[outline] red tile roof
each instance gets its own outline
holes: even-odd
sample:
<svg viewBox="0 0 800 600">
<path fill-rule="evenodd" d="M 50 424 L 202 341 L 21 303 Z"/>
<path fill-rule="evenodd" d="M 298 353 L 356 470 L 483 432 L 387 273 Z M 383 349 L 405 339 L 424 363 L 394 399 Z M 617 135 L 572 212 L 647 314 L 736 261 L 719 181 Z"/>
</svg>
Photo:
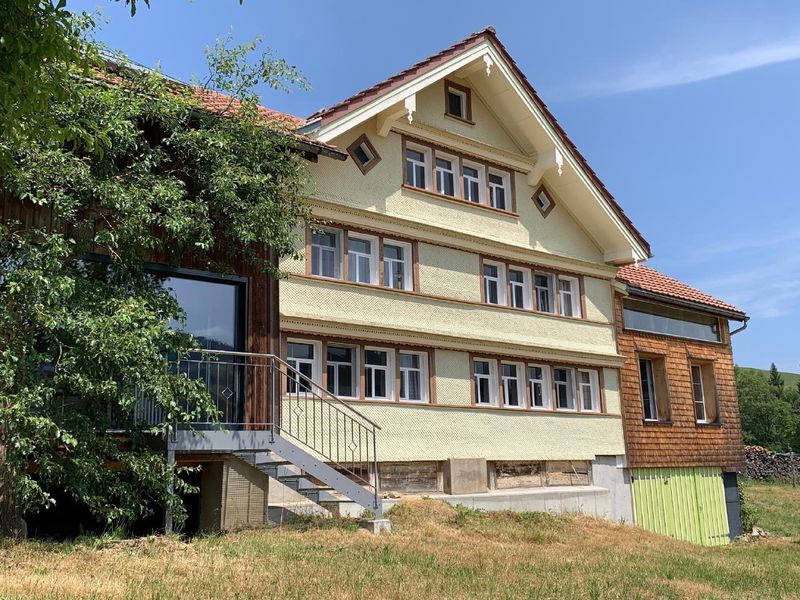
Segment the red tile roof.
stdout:
<svg viewBox="0 0 800 600">
<path fill-rule="evenodd" d="M 707 306 L 714 309 L 719 309 L 744 315 L 744 311 L 733 305 L 718 299 L 644 265 L 640 264 L 624 266 L 617 271 L 617 279 L 633 288 L 675 299 Z"/>
<path fill-rule="evenodd" d="M 525 88 L 532 100 L 543 113 L 573 156 L 593 181 L 612 208 L 649 255 L 653 255 L 649 244 L 608 190 L 547 107 L 497 36 L 494 27 L 488 27 L 473 34 L 442 51 L 429 57 L 398 73 L 340 102 L 311 115 L 307 120 L 320 119 L 322 125 L 365 104 L 378 95 L 389 91 L 401 85 L 410 78 L 418 76 L 432 69 L 461 52 L 485 40 L 491 42 L 504 59 Z"/>
</svg>

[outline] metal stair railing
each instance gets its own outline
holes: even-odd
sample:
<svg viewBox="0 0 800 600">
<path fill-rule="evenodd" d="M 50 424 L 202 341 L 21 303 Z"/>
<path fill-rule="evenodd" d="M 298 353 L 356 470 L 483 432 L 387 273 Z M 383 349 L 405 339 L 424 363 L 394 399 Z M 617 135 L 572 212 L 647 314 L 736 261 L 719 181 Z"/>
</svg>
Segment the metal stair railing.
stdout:
<svg viewBox="0 0 800 600">
<path fill-rule="evenodd" d="M 381 503 L 377 456 L 377 437 L 380 426 L 277 356 L 269 354 L 215 350 L 197 350 L 170 362 L 170 370 L 193 380 L 202 381 L 217 409 L 217 418 L 176 425 L 201 430 L 219 429 L 228 430 L 259 430 L 282 436 L 368 490 L 374 497 L 376 510 Z M 161 412 L 152 402 L 143 396 L 135 408 L 136 421 L 153 425 L 161 420 Z"/>
</svg>

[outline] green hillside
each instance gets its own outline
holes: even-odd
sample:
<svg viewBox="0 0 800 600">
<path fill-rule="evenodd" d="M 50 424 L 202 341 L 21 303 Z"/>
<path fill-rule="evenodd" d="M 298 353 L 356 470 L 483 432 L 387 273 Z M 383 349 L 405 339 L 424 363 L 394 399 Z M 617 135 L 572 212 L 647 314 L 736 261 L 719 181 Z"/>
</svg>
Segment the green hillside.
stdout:
<svg viewBox="0 0 800 600">
<path fill-rule="evenodd" d="M 800 379 L 800 374 L 795 373 L 781 372 L 784 381 L 785 387 L 795 387 Z M 745 371 L 762 373 L 768 377 L 769 375 L 769 369 L 761 369 L 746 367 L 739 367 Z"/>
</svg>

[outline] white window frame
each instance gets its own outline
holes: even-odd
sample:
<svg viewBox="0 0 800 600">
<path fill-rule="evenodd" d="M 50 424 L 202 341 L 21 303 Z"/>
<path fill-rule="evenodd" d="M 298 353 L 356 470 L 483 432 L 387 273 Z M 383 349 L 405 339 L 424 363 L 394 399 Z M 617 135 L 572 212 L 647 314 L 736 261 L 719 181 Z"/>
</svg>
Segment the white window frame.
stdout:
<svg viewBox="0 0 800 600">
<path fill-rule="evenodd" d="M 434 190 L 439 194 L 454 198 L 458 198 L 459 186 L 460 184 L 458 174 L 460 170 L 458 157 L 437 151 L 434 156 L 433 161 L 434 181 Z M 444 186 L 440 187 L 439 182 L 440 176 L 440 172 L 451 174 L 453 183 L 453 195 L 445 193 Z M 449 162 L 451 166 L 449 170 L 443 167 L 439 167 L 437 163 L 440 159 Z"/>
<path fill-rule="evenodd" d="M 706 404 L 706 396 L 705 385 L 703 375 L 703 365 L 696 363 L 690 363 L 690 372 L 692 388 L 692 393 L 694 414 L 696 422 L 700 424 L 706 424 L 710 423 L 708 416 L 708 412 Z M 698 404 L 702 405 L 703 413 L 703 419 L 697 419 L 697 406 Z M 701 399 L 698 403 L 698 401 L 695 393 L 698 385 Z M 699 375 L 699 381 L 696 382 L 694 376 L 696 368 Z"/>
<path fill-rule="evenodd" d="M 400 394 L 403 386 L 397 390 L 398 397 L 401 402 L 409 402 L 423 404 L 429 403 L 429 388 L 430 386 L 428 360 L 428 353 L 423 351 L 404 350 L 400 349 L 397 356 L 398 368 L 401 382 L 405 381 L 405 388 L 407 392 L 409 388 L 405 372 L 416 371 L 416 369 L 410 369 L 402 367 L 401 355 L 405 354 L 410 355 L 415 355 L 419 357 L 420 388 L 420 399 L 415 399 L 403 398 Z"/>
<path fill-rule="evenodd" d="M 577 412 L 577 408 L 576 379 L 575 371 L 572 367 L 554 366 L 552 375 L 553 379 L 554 396 L 553 400 L 556 408 L 556 410 L 566 412 Z M 559 385 L 565 383 L 568 385 L 567 390 L 569 391 L 572 402 L 572 408 L 567 408 L 559 406 L 559 393 L 558 395 Z M 559 382 L 556 378 L 556 370 L 563 370 L 568 373 L 567 382 Z"/>
<path fill-rule="evenodd" d="M 412 245 L 408 243 L 390 239 L 383 239 L 384 254 L 383 259 L 383 268 L 384 273 L 383 286 L 393 289 L 401 289 L 409 291 L 413 291 L 413 268 Z M 397 288 L 389 285 L 386 276 L 386 263 L 403 262 L 403 288 Z M 387 259 L 385 255 L 385 249 L 387 245 L 392 246 L 397 246 L 403 250 L 403 257 L 402 262 L 392 258 Z"/>
<path fill-rule="evenodd" d="M 291 365 L 293 362 L 300 363 L 311 364 L 312 368 L 312 381 L 314 385 L 321 387 L 322 351 L 322 343 L 318 341 L 298 338 L 287 338 L 287 354 L 285 358 L 287 363 Z M 288 356 L 288 344 L 303 344 L 312 346 L 313 349 L 314 359 L 310 360 L 306 359 L 295 359 Z M 297 381 L 296 378 L 292 378 L 293 373 L 287 373 L 287 378 L 291 378 Z M 296 393 L 294 392 L 289 392 L 289 382 L 287 381 L 286 393 Z M 314 386 L 306 386 L 315 392 Z M 295 370 L 299 370 L 295 365 Z"/>
<path fill-rule="evenodd" d="M 534 197 L 534 202 L 537 208 L 542 214 L 544 216 L 546 216 L 552 207 L 554 202 L 549 193 L 542 187 L 537 192 Z M 543 195 L 548 204 L 544 207 L 539 204 L 539 198 Z"/>
<path fill-rule="evenodd" d="M 599 374 L 597 370 L 593 369 L 577 369 L 576 387 L 578 392 L 579 408 L 581 412 L 590 412 L 597 413 L 601 412 L 601 394 L 599 382 Z M 585 395 L 587 391 L 591 396 L 591 408 L 585 408 Z M 589 378 L 588 384 L 582 381 L 582 374 L 588 374 Z"/>
<path fill-rule="evenodd" d="M 404 158 L 405 162 L 404 165 L 405 169 L 403 174 L 404 182 L 409 186 L 413 188 L 420 189 L 431 190 L 435 184 L 432 174 L 432 152 L 430 148 L 410 142 L 406 142 L 406 150 L 413 150 L 422 154 L 424 158 L 422 162 L 409 158 L 407 152 Z M 415 165 L 424 167 L 425 186 L 419 186 L 407 181 L 407 166 L 410 161 Z M 416 169 L 415 172 L 415 178 L 416 180 Z"/>
<path fill-rule="evenodd" d="M 537 271 L 539 272 L 534 272 L 533 281 L 533 287 L 535 303 L 535 310 L 548 314 L 557 314 L 557 306 L 556 296 L 557 292 L 555 283 L 556 279 L 555 275 L 552 273 Z M 551 310 L 541 310 L 539 299 L 540 301 L 539 290 L 547 289 Z M 547 278 L 548 284 L 547 288 L 543 288 L 536 283 L 536 276 L 543 276 Z"/>
<path fill-rule="evenodd" d="M 379 274 L 378 268 L 379 256 L 379 237 L 358 233 L 348 232 L 348 248 L 347 252 L 348 270 L 348 281 L 356 283 L 365 283 L 354 277 L 350 263 L 350 258 L 351 252 L 359 257 L 366 257 L 370 260 L 369 273 L 369 280 L 368 284 L 377 285 Z M 353 251 L 350 243 L 351 240 L 357 240 L 366 241 L 371 244 L 369 254 Z M 358 260 L 356 260 L 356 267 L 358 264 Z"/>
<path fill-rule="evenodd" d="M 638 358 L 639 366 L 640 388 L 642 395 L 643 420 L 647 422 L 658 422 L 660 419 L 658 412 L 657 394 L 654 376 L 655 370 L 654 361 L 649 358 Z M 645 404 L 644 391 L 647 386 L 647 392 L 649 396 L 649 400 L 648 404 L 650 409 L 651 417 L 648 419 L 644 413 L 644 402 Z M 641 367 L 642 363 L 647 363 L 648 367 L 646 369 L 648 382 L 643 381 L 641 375 Z"/>
<path fill-rule="evenodd" d="M 498 389 L 497 360 L 483 357 L 473 357 L 473 379 L 471 383 L 475 392 L 475 406 L 498 406 Z M 480 402 L 478 391 L 480 386 L 476 386 L 478 378 L 483 379 L 488 379 L 489 385 L 489 402 Z M 478 374 L 474 367 L 475 362 L 485 362 L 489 364 L 489 375 Z"/>
<path fill-rule="evenodd" d="M 467 114 L 467 93 L 464 91 L 448 85 L 447 90 L 448 95 L 447 99 L 446 114 L 449 116 L 467 121 L 469 117 Z M 450 101 L 449 94 L 453 94 L 459 97 L 461 101 L 461 115 L 456 115 L 450 112 Z"/>
<path fill-rule="evenodd" d="M 525 384 L 526 372 L 524 364 L 511 361 L 500 361 L 500 374 L 503 393 L 503 407 L 511 409 L 525 409 L 527 404 L 526 399 Z M 508 403 L 508 390 L 511 385 L 515 385 L 517 392 L 517 396 L 519 403 L 515 406 Z M 515 366 L 517 375 L 514 378 L 503 375 L 503 365 Z"/>
<path fill-rule="evenodd" d="M 481 266 L 481 282 L 483 286 L 484 302 L 485 304 L 502 306 L 506 304 L 506 277 L 505 270 L 506 266 L 502 263 L 492 261 L 484 260 Z M 498 292 L 497 297 L 498 301 L 495 303 L 489 301 L 488 280 L 495 281 L 497 284 Z M 492 277 L 485 274 L 485 266 L 492 266 L 497 268 L 497 277 Z"/>
<path fill-rule="evenodd" d="M 395 377 L 394 355 L 395 353 L 394 349 L 382 347 L 369 346 L 365 346 L 363 358 L 364 368 L 364 398 L 368 400 L 383 401 L 393 401 L 395 397 L 394 389 Z M 375 379 L 374 375 L 376 370 L 384 371 L 386 378 L 386 395 L 382 397 L 380 396 L 367 396 L 367 391 L 371 385 L 373 393 L 375 389 Z M 367 361 L 367 351 L 385 352 L 387 357 L 386 366 L 376 365 L 370 365 Z"/>
<path fill-rule="evenodd" d="M 515 287 L 521 287 L 523 295 L 523 306 L 517 308 L 531 309 L 532 304 L 531 299 L 531 271 L 527 268 L 514 265 L 508 265 L 508 275 L 507 273 L 509 294 L 508 305 L 514 307 Z M 523 273 L 523 281 L 520 283 L 511 281 L 511 271 L 517 271 Z"/>
<path fill-rule="evenodd" d="M 576 318 L 582 318 L 581 303 L 581 294 L 579 278 L 571 276 L 559 275 L 557 278 L 557 290 L 559 302 L 559 315 Z M 568 292 L 561 289 L 561 282 L 570 282 L 570 291 Z M 566 314 L 567 298 L 568 295 L 569 304 L 572 314 Z"/>
<path fill-rule="evenodd" d="M 359 399 L 360 369 L 360 346 L 346 343 L 331 342 L 327 344 L 325 359 L 325 369 L 326 373 L 329 365 L 349 364 L 336 361 L 329 361 L 327 357 L 327 351 L 331 346 L 349 348 L 352 350 L 353 363 L 352 361 L 353 375 L 353 394 L 349 396 L 342 395 L 338 393 L 338 370 L 334 370 L 337 374 L 335 378 L 336 380 L 336 391 L 328 392 L 339 398 L 355 399 Z M 326 383 L 330 386 L 330 380 Z"/>
<path fill-rule="evenodd" d="M 314 243 L 314 231 L 311 232 L 311 273 L 316 276 L 324 277 L 334 279 L 341 279 L 343 275 L 342 263 L 344 235 L 342 229 L 328 228 L 323 228 L 322 232 L 335 235 L 337 240 L 337 244 L 335 249 L 333 249 L 334 255 L 334 275 L 332 276 L 321 274 L 323 261 L 322 260 L 322 253 L 331 251 L 330 246 L 323 246 Z M 315 273 L 314 249 L 317 248 L 319 252 L 319 273 Z"/>
<path fill-rule="evenodd" d="M 375 159 L 375 155 L 370 148 L 366 141 L 359 143 L 354 149 L 353 154 L 358 162 L 362 167 L 366 167 Z M 356 152 L 360 149 L 368 159 L 364 163 L 358 158 Z"/>
<path fill-rule="evenodd" d="M 509 173 L 493 169 L 489 169 L 487 179 L 489 191 L 489 196 L 488 201 L 490 206 L 499 210 L 511 211 L 511 201 L 510 178 Z M 494 190 L 499 187 L 504 190 L 504 196 L 505 206 L 501 208 L 497 206 L 494 197 Z M 496 176 L 502 178 L 502 184 L 498 185 L 491 181 L 491 176 Z"/>
<path fill-rule="evenodd" d="M 552 410 L 552 379 L 549 366 L 541 364 L 529 363 L 526 368 L 537 368 L 541 369 L 542 379 L 535 379 L 530 377 L 530 370 L 526 371 L 526 376 L 530 390 L 530 406 L 532 410 Z M 542 406 L 538 406 L 534 404 L 535 395 L 534 391 L 536 382 L 541 385 L 542 393 Z"/>
<path fill-rule="evenodd" d="M 487 199 L 485 198 L 486 182 L 486 177 L 484 165 L 466 160 L 461 160 L 461 172 L 462 198 L 469 202 L 479 204 L 487 204 Z M 478 172 L 478 176 L 477 180 L 478 184 L 478 198 L 477 202 L 468 198 L 468 187 L 465 180 L 467 176 L 464 172 L 464 167 L 468 167 L 474 169 Z M 474 181 L 475 177 L 469 176 L 470 181 Z"/>
</svg>

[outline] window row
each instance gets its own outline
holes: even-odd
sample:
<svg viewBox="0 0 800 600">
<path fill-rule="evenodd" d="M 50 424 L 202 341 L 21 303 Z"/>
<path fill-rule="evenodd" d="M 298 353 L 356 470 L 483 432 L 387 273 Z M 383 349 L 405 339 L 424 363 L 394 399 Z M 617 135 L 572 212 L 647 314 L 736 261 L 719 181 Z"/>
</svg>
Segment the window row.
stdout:
<svg viewBox="0 0 800 600">
<path fill-rule="evenodd" d="M 602 412 L 599 372 L 595 369 L 554 366 L 475 357 L 472 361 L 474 404 L 478 406 L 489 406 L 509 408 L 591 412 Z"/>
<path fill-rule="evenodd" d="M 571 317 L 582 317 L 581 287 L 579 279 L 573 276 L 537 271 L 524 267 L 486 260 L 482 261 L 482 277 L 483 281 L 482 296 L 484 302 L 488 304 L 502 305 Z"/>
<path fill-rule="evenodd" d="M 426 352 L 371 346 L 362 346 L 353 344 L 291 339 L 287 342 L 286 361 L 295 371 L 289 374 L 287 393 L 292 394 L 308 391 L 313 381 L 321 382 L 328 392 L 340 398 L 429 403 L 429 378 L 428 356 Z"/>
<path fill-rule="evenodd" d="M 671 422 L 671 407 L 669 401 L 669 388 L 667 380 L 665 360 L 663 357 L 639 357 L 639 370 L 641 394 L 644 422 Z M 692 402 L 695 421 L 699 424 L 708 424 L 718 422 L 718 412 L 716 398 L 716 389 L 713 364 L 704 362 L 691 362 L 689 365 L 692 395 Z"/>
<path fill-rule="evenodd" d="M 415 141 L 404 139 L 405 157 L 405 185 L 421 189 L 506 211 L 514 211 L 512 173 L 468 157 Z"/>
<path fill-rule="evenodd" d="M 721 333 L 719 321 L 717 317 L 663 305 L 626 299 L 623 304 L 623 311 L 624 325 L 626 329 L 684 338 L 713 342 L 721 342 Z"/>
<path fill-rule="evenodd" d="M 311 233 L 311 257 L 310 272 L 314 275 L 333 278 L 403 290 L 413 290 L 413 268 L 412 245 L 407 242 L 381 238 L 377 236 L 338 229 L 325 229 Z"/>
</svg>

